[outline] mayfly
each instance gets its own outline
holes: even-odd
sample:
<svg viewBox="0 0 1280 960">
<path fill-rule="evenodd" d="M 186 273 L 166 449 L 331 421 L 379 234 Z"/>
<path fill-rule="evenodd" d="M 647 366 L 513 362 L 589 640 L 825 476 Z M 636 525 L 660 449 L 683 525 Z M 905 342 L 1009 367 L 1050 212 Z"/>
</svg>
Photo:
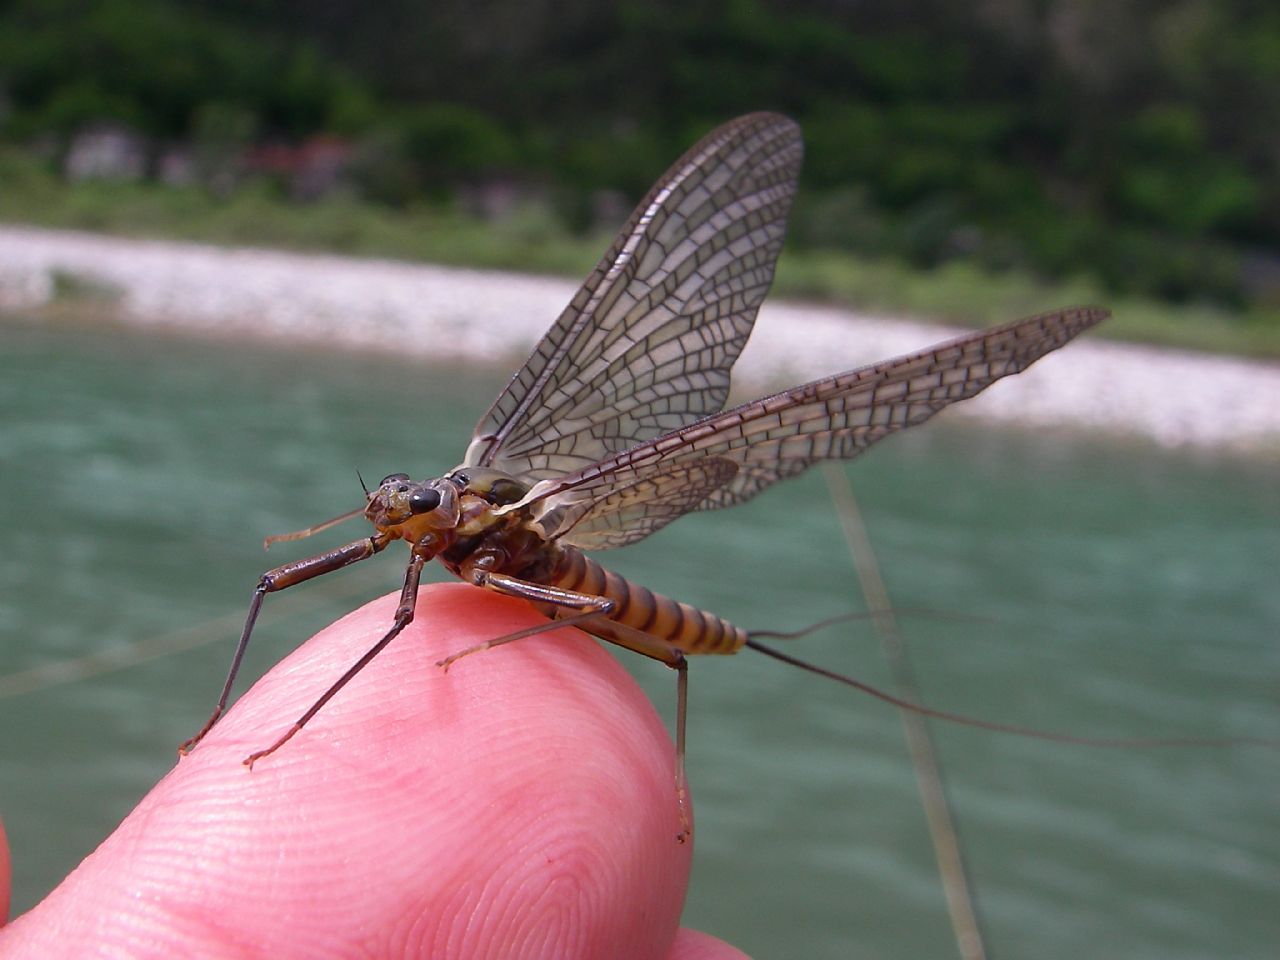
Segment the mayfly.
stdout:
<svg viewBox="0 0 1280 960">
<path fill-rule="evenodd" d="M 385 477 L 355 512 L 282 539 L 297 539 L 363 513 L 374 534 L 326 552 L 274 568 L 261 576 L 218 704 L 200 732 L 180 748 L 187 751 L 208 733 L 223 712 L 265 595 L 369 558 L 397 540 L 407 541 L 410 557 L 399 604 L 389 630 L 274 743 L 245 759 L 249 765 L 279 749 L 413 620 L 421 570 L 434 558 L 467 583 L 533 603 L 550 621 L 453 654 L 441 666 L 477 651 L 570 624 L 677 670 L 677 790 L 685 827 L 683 762 L 688 654 L 731 654 L 746 646 L 782 657 L 727 620 L 649 591 L 607 570 L 583 552 L 633 544 L 688 512 L 733 506 L 822 460 L 852 458 L 884 436 L 924 422 L 949 404 L 973 396 L 1004 376 L 1017 373 L 1109 315 L 1106 310 L 1087 307 L 1059 310 L 964 336 L 908 356 L 840 373 L 723 411 L 732 366 L 745 344 L 774 274 L 804 152 L 798 125 L 782 115 L 757 113 L 735 119 L 710 133 L 675 163 L 640 203 L 600 262 L 480 421 L 460 465 L 438 478 L 415 481 L 402 472 Z"/>
</svg>

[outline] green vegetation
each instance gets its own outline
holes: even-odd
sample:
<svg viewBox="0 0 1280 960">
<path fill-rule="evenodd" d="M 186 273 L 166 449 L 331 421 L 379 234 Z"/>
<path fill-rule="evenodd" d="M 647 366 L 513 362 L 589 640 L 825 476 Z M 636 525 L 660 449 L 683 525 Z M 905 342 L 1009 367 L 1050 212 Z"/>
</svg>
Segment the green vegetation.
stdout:
<svg viewBox="0 0 1280 960">
<path fill-rule="evenodd" d="M 0 0 L 0 218 L 56 225 L 582 273 L 624 208 L 697 136 L 733 115 L 755 109 L 782 109 L 804 124 L 810 155 L 779 282 L 781 292 L 883 308 L 987 320 L 1064 299 L 1124 304 L 1118 330 L 1148 339 L 1276 355 L 1280 341 L 1280 7 L 1243 0 L 1118 0 L 1104 5 L 1004 0 L 978 6 L 923 0 L 846 5 L 774 0 L 574 0 L 549 7 L 504 0 L 487 5 L 386 0 L 375 8 L 350 0 L 99 0 Z M 138 183 L 62 182 L 77 136 L 103 122 L 130 131 L 146 148 Z M 319 186 L 302 182 L 295 152 L 321 137 L 339 146 L 340 170 Z"/>
</svg>

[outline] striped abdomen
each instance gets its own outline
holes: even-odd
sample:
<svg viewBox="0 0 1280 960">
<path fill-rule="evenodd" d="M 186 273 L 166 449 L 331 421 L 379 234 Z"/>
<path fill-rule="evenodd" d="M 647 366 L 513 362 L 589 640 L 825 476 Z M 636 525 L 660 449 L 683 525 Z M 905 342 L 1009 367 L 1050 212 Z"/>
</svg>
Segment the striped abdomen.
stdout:
<svg viewBox="0 0 1280 960">
<path fill-rule="evenodd" d="M 714 615 L 655 593 L 608 570 L 575 548 L 562 546 L 560 561 L 553 575 L 552 584 L 563 589 L 610 598 L 617 605 L 610 619 L 662 640 L 687 654 L 728 654 L 736 652 L 746 643 L 748 632 Z"/>
</svg>

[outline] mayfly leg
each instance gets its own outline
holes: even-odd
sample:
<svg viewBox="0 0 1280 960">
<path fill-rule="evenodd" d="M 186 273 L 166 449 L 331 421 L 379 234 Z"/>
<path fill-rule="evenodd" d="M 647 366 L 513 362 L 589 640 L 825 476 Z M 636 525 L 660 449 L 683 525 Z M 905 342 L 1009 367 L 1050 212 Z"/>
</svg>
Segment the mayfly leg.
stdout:
<svg viewBox="0 0 1280 960">
<path fill-rule="evenodd" d="M 264 573 L 255 587 L 244 626 L 235 650 L 229 672 L 213 712 L 197 734 L 180 745 L 179 753 L 185 755 L 203 739 L 218 721 L 224 711 L 258 617 L 265 595 L 337 570 L 372 556 L 380 551 L 390 542 L 390 538 L 375 536 L 364 538 L 315 556 L 281 565 Z"/>
<path fill-rule="evenodd" d="M 422 570 L 431 556 L 420 554 L 416 550 L 411 557 L 392 627 L 320 696 L 284 734 L 268 747 L 247 757 L 243 763 L 251 769 L 255 762 L 275 752 L 295 735 L 352 679 L 372 661 L 387 645 L 413 621 Z"/>
<path fill-rule="evenodd" d="M 688 697 L 688 670 L 687 659 L 682 651 L 657 637 L 621 623 L 610 621 L 601 627 L 597 635 L 610 642 L 664 663 L 677 671 L 676 739 L 675 780 L 681 827 L 676 840 L 681 843 L 688 841 L 692 831 L 692 823 L 689 814 L 685 768 L 687 703 Z"/>
<path fill-rule="evenodd" d="M 607 618 L 616 604 L 609 598 L 522 580 L 507 575 L 475 570 L 468 578 L 478 585 L 502 594 L 578 612 L 492 639 L 460 651 L 440 661 L 436 664 L 445 669 L 463 657 L 535 635 L 569 626 L 579 626 L 589 633 L 667 665 L 677 671 L 676 760 L 675 782 L 680 822 L 677 841 L 682 843 L 688 840 L 692 830 L 688 807 L 685 767 L 685 738 L 688 686 L 686 657 L 682 651 L 657 637 Z"/>
<path fill-rule="evenodd" d="M 582 625 L 589 621 L 607 617 L 614 607 L 614 602 L 608 598 L 576 592 L 523 580 L 502 574 L 476 570 L 469 578 L 475 584 L 501 594 L 563 609 L 573 609 L 581 612 L 562 617 L 471 646 L 438 661 L 437 665 L 447 670 L 454 662 L 467 656 L 521 639 L 564 627 Z"/>
</svg>

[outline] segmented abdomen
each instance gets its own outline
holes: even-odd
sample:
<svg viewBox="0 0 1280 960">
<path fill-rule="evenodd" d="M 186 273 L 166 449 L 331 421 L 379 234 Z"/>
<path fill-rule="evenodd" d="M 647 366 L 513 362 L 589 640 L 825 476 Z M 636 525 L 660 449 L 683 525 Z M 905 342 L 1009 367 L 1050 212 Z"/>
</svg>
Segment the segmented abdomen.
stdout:
<svg viewBox="0 0 1280 960">
<path fill-rule="evenodd" d="M 616 607 L 610 619 L 663 640 L 687 654 L 732 654 L 746 644 L 747 632 L 729 622 L 712 614 L 653 592 L 607 569 L 575 548 L 562 546 L 561 558 L 552 580 L 555 586 L 572 591 L 606 597 L 615 601 Z"/>
</svg>

